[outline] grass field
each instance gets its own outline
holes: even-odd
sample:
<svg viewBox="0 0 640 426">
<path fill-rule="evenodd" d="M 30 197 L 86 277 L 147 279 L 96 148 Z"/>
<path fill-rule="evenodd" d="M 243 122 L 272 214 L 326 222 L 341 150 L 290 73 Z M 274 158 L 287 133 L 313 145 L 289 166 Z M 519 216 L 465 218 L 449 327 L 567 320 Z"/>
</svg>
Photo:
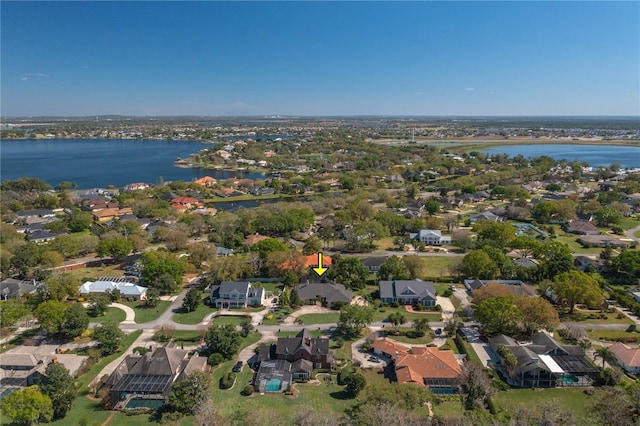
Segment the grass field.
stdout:
<svg viewBox="0 0 640 426">
<path fill-rule="evenodd" d="M 500 391 L 494 397 L 496 407 L 499 411 L 498 415 L 506 416 L 516 408 L 533 407 L 540 407 L 544 401 L 555 400 L 562 410 L 571 412 L 575 418 L 579 419 L 586 414 L 591 406 L 590 397 L 580 388 L 554 388 L 550 389 L 510 389 L 507 391 Z"/>
<path fill-rule="evenodd" d="M 425 256 L 424 258 L 425 267 L 423 273 L 423 277 L 437 278 L 451 276 L 456 264 L 462 261 L 462 257 L 454 256 L 444 256 Z"/>
<path fill-rule="evenodd" d="M 230 324 L 236 326 L 240 325 L 241 322 L 246 319 L 251 317 L 245 316 L 218 316 L 213 319 L 213 324 L 218 325 Z"/>
<path fill-rule="evenodd" d="M 397 308 L 387 307 L 382 308 L 378 308 L 374 313 L 374 322 L 383 321 L 393 312 L 398 312 L 404 315 L 407 324 L 417 319 L 425 318 L 429 321 L 441 321 L 441 314 L 438 312 L 427 311 L 415 312 L 407 312 L 403 307 Z"/>
<path fill-rule="evenodd" d="M 101 277 L 120 277 L 124 276 L 124 270 L 120 269 L 120 265 L 116 264 L 117 265 L 112 265 L 97 267 L 78 269 L 67 272 L 78 279 L 83 282 L 89 280 L 94 280 Z"/>
<path fill-rule="evenodd" d="M 213 309 L 205 303 L 209 300 L 209 295 L 205 295 L 207 296 L 203 296 L 202 302 L 195 311 L 189 312 L 178 312 L 174 314 L 172 318 L 174 322 L 181 324 L 199 324 L 207 315 L 216 311 L 218 309 Z"/>
<path fill-rule="evenodd" d="M 298 319 L 301 323 L 306 325 L 313 324 L 317 324 L 338 323 L 340 315 L 339 313 L 325 313 L 323 314 L 309 314 L 301 315 Z"/>
<path fill-rule="evenodd" d="M 597 247 L 593 247 L 585 248 L 580 245 L 576 240 L 578 236 L 573 234 L 568 234 L 560 232 L 560 233 L 555 240 L 563 243 L 567 244 L 571 252 L 579 254 L 599 254 L 602 249 Z"/>
<path fill-rule="evenodd" d="M 160 301 L 156 308 L 148 308 L 144 306 L 142 302 L 124 302 L 122 303 L 134 309 L 135 313 L 135 323 L 145 323 L 156 319 L 170 306 L 171 302 L 169 301 Z"/>
<path fill-rule="evenodd" d="M 588 318 L 589 313 L 581 312 L 576 310 L 573 315 L 561 315 L 561 321 L 571 321 L 582 322 L 588 324 L 625 324 L 629 325 L 634 323 L 631 319 L 626 316 L 619 318 L 617 313 L 606 313 L 607 319 L 602 319 L 598 318 L 596 319 L 592 318 Z M 596 315 L 601 315 L 600 313 L 596 313 Z"/>
<path fill-rule="evenodd" d="M 588 331 L 587 329 L 587 334 L 590 339 L 599 340 L 606 341 L 604 340 L 615 341 L 624 337 L 634 337 L 640 340 L 640 333 L 634 332 L 627 332 L 623 330 L 594 330 Z"/>
<path fill-rule="evenodd" d="M 101 316 L 95 317 L 90 316 L 90 322 L 97 323 L 106 323 L 110 322 L 115 323 L 119 323 L 125 320 L 126 316 L 125 312 L 119 308 L 111 307 L 107 307 L 107 310 L 105 311 L 105 315 Z"/>
</svg>

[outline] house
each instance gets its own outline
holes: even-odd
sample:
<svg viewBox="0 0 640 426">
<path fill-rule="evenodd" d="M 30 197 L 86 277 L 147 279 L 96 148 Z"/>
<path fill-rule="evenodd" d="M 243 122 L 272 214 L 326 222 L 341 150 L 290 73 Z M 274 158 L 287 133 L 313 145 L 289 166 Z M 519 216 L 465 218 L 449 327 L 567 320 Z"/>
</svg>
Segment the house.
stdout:
<svg viewBox="0 0 640 426">
<path fill-rule="evenodd" d="M 63 234 L 67 234 L 69 232 L 53 232 L 45 230 L 37 230 L 27 234 L 27 240 L 32 241 L 38 243 L 43 243 L 48 242 L 54 240 L 58 236 Z"/>
<path fill-rule="evenodd" d="M 275 350 L 276 359 L 288 361 L 292 363 L 302 359 L 306 360 L 312 363 L 312 367 L 317 369 L 321 368 L 326 369 L 331 369 L 334 363 L 333 355 L 329 349 L 329 338 L 315 338 L 307 329 L 303 329 L 294 337 L 278 338 Z"/>
<path fill-rule="evenodd" d="M 607 264 L 605 260 L 595 257 L 591 257 L 584 255 L 579 255 L 574 257 L 574 262 L 577 268 L 582 271 L 591 271 L 602 272 L 607 269 Z"/>
<path fill-rule="evenodd" d="M 361 258 L 361 262 L 367 271 L 370 272 L 378 273 L 382 264 L 388 259 L 388 256 L 379 256 L 375 257 L 371 257 Z"/>
<path fill-rule="evenodd" d="M 497 284 L 513 286 L 521 286 L 525 283 L 519 280 L 490 280 L 470 279 L 466 279 L 462 282 L 466 288 L 471 291 L 476 290 L 486 285 L 491 284 Z"/>
<path fill-rule="evenodd" d="M 126 191 L 129 191 L 142 190 L 150 188 L 150 185 L 149 185 L 145 183 L 139 182 L 137 183 L 132 183 L 125 185 L 123 189 Z"/>
<path fill-rule="evenodd" d="M 47 209 L 38 209 L 34 210 L 24 211 L 23 210 L 15 212 L 16 219 L 14 223 L 30 224 L 31 223 L 46 223 L 51 221 L 55 219 L 55 214 L 53 210 Z"/>
<path fill-rule="evenodd" d="M 217 182 L 218 181 L 214 178 L 209 176 L 205 176 L 203 177 L 195 180 L 194 183 L 205 187 L 209 187 L 214 186 Z"/>
<path fill-rule="evenodd" d="M 180 212 L 184 212 L 188 210 L 201 208 L 205 207 L 203 203 L 197 199 L 192 197 L 178 197 L 171 200 L 170 203 L 171 207 Z"/>
<path fill-rule="evenodd" d="M 226 257 L 230 256 L 234 254 L 234 251 L 231 249 L 221 246 L 216 246 L 216 256 L 221 257 Z"/>
<path fill-rule="evenodd" d="M 39 383 L 45 372 L 47 366 L 52 363 L 59 363 L 65 366 L 69 371 L 70 375 L 75 376 L 86 361 L 89 356 L 81 356 L 73 354 L 61 354 L 49 353 L 45 354 L 41 353 L 30 353 L 12 352 L 19 349 L 17 348 L 10 351 L 3 353 L 0 359 L 0 394 L 5 395 L 16 389 L 33 385 Z"/>
<path fill-rule="evenodd" d="M 109 404 L 115 409 L 122 409 L 132 407 L 141 407 L 158 408 L 165 403 L 170 391 L 171 386 L 182 381 L 191 373 L 195 371 L 207 372 L 209 368 L 206 357 L 199 357 L 197 352 L 189 358 L 189 351 L 167 346 L 154 348 L 143 355 L 135 354 L 126 356 L 106 381 L 109 391 Z"/>
<path fill-rule="evenodd" d="M 138 300 L 144 300 L 146 297 L 147 288 L 130 282 L 123 282 L 103 281 L 99 280 L 94 282 L 88 281 L 80 286 L 80 294 L 85 297 L 92 294 L 103 294 L 107 292 L 111 292 L 118 290 L 124 298 Z"/>
<path fill-rule="evenodd" d="M 421 242 L 427 245 L 434 245 L 438 246 L 444 244 L 451 244 L 451 236 L 443 236 L 440 230 L 421 229 L 417 234 L 410 234 L 410 238 Z"/>
<path fill-rule="evenodd" d="M 392 303 L 397 302 L 403 305 L 407 305 L 420 304 L 427 307 L 432 307 L 436 305 L 436 293 L 433 282 L 429 281 L 422 281 L 418 279 L 414 280 L 394 280 L 380 281 L 379 284 L 380 299 L 385 303 Z"/>
<path fill-rule="evenodd" d="M 629 373 L 636 374 L 640 373 L 640 348 L 633 348 L 621 342 L 617 342 L 609 347 L 609 350 L 616 356 L 619 366 Z"/>
<path fill-rule="evenodd" d="M 249 306 L 262 306 L 265 301 L 265 290 L 261 287 L 253 287 L 250 282 L 237 282 L 225 281 L 220 284 L 212 287 L 210 299 L 212 306 L 225 309 L 236 308 L 245 308 Z"/>
<path fill-rule="evenodd" d="M 599 235 L 600 232 L 597 227 L 590 222 L 585 220 L 573 220 L 566 225 L 566 232 L 575 234 L 586 235 Z"/>
<path fill-rule="evenodd" d="M 333 307 L 337 304 L 350 304 L 352 299 L 352 291 L 346 289 L 344 285 L 340 284 L 322 283 L 307 283 L 305 284 L 301 284 L 296 287 L 297 294 L 300 299 L 304 303 L 312 304 L 319 300 L 325 306 Z"/>
<path fill-rule="evenodd" d="M 34 280 L 30 281 L 26 281 L 18 280 L 12 278 L 8 278 L 0 282 L 0 300 L 5 300 L 13 298 L 18 298 L 23 296 L 28 295 L 34 294 L 37 290 L 39 283 Z"/>
<path fill-rule="evenodd" d="M 268 239 L 269 237 L 262 235 L 256 233 L 256 234 L 251 235 L 246 237 L 244 241 L 244 244 L 248 246 L 252 246 L 256 244 L 261 241 Z"/>
<path fill-rule="evenodd" d="M 612 235 L 606 234 L 608 235 L 585 235 L 578 238 L 577 242 L 581 244 L 585 247 L 603 247 L 607 246 L 620 247 L 628 247 L 634 242 L 629 239 L 625 239 Z"/>
<path fill-rule="evenodd" d="M 503 346 L 512 352 L 516 357 L 519 363 L 510 371 L 505 371 L 508 383 L 517 387 L 529 388 L 575 386 L 591 386 L 595 376 L 599 370 L 586 359 L 584 349 L 577 345 L 561 345 L 546 332 L 538 332 L 532 338 L 531 344 L 520 345 L 513 339 L 504 335 L 495 336 L 489 339 L 491 347 L 497 352 L 499 346 Z"/>
<path fill-rule="evenodd" d="M 451 394 L 456 392 L 458 381 L 462 373 L 461 368 L 453 352 L 448 350 L 441 350 L 435 347 L 408 347 L 390 339 L 385 338 L 373 342 L 372 347 L 375 353 L 388 358 L 393 361 L 398 383 L 411 383 L 428 389 L 432 392 L 438 394 Z"/>
<path fill-rule="evenodd" d="M 104 208 L 104 209 L 93 211 L 93 217 L 95 221 L 102 223 L 119 218 L 126 215 L 133 215 L 133 212 L 131 208 L 121 208 L 123 209 L 115 208 Z"/>
<path fill-rule="evenodd" d="M 495 222 L 501 221 L 501 217 L 494 214 L 492 212 L 486 211 L 487 212 L 483 212 L 475 214 L 471 216 L 470 217 L 470 222 L 473 223 L 477 222 L 479 220 L 486 220 L 490 221 Z"/>
</svg>

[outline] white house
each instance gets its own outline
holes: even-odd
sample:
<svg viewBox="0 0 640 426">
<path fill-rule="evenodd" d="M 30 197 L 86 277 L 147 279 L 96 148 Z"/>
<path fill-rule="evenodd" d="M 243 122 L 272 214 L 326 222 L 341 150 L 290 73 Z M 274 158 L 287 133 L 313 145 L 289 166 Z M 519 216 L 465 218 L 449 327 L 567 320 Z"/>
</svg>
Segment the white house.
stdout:
<svg viewBox="0 0 640 426">
<path fill-rule="evenodd" d="M 211 305 L 217 308 L 245 308 L 249 306 L 262 306 L 265 302 L 265 292 L 264 288 L 258 287 L 253 287 L 250 282 L 234 282 L 226 281 L 217 286 L 213 286 L 210 299 Z"/>
<path fill-rule="evenodd" d="M 125 298 L 132 298 L 138 300 L 145 300 L 147 288 L 133 283 L 127 282 L 97 281 L 93 282 L 87 280 L 80 288 L 80 294 L 84 296 L 92 294 L 102 294 L 108 291 L 120 290 L 121 295 Z"/>
<path fill-rule="evenodd" d="M 411 239 L 417 240 L 427 245 L 436 245 L 451 244 L 451 236 L 443 236 L 440 230 L 421 229 L 418 234 L 410 234 Z"/>
<path fill-rule="evenodd" d="M 617 342 L 608 348 L 616 357 L 620 366 L 621 367 L 628 372 L 636 374 L 640 373 L 640 348 L 633 348 L 621 342 Z"/>
</svg>

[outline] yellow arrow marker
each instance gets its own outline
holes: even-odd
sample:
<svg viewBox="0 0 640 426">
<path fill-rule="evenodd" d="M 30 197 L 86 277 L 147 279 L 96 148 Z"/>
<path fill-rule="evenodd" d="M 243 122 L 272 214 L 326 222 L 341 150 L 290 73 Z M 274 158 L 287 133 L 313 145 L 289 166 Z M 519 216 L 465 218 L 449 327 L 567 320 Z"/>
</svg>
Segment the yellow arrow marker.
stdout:
<svg viewBox="0 0 640 426">
<path fill-rule="evenodd" d="M 325 268 L 323 265 L 323 254 L 321 253 L 317 253 L 318 259 L 318 267 L 313 268 L 313 269 L 317 274 L 318 276 L 322 276 L 327 270 L 329 268 Z"/>
</svg>

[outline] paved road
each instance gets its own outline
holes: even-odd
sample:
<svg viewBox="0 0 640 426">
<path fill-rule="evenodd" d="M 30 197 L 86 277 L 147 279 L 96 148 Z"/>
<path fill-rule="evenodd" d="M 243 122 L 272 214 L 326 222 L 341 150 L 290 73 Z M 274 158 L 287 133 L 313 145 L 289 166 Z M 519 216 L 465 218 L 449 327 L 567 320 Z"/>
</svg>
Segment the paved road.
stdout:
<svg viewBox="0 0 640 426">
<path fill-rule="evenodd" d="M 625 232 L 626 237 L 631 239 L 639 243 L 640 243 L 640 238 L 637 238 L 635 235 L 636 232 L 640 231 L 640 225 L 626 231 Z"/>
</svg>

